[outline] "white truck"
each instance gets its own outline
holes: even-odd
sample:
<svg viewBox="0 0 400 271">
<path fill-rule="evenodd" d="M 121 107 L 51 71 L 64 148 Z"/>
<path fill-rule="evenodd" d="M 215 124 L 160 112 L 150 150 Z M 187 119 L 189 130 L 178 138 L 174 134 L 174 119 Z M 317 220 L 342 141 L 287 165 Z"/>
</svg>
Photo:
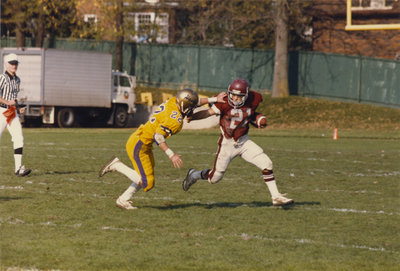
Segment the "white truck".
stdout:
<svg viewBox="0 0 400 271">
<path fill-rule="evenodd" d="M 37 48 L 1 48 L 2 72 L 5 68 L 4 61 L 4 55 L 11 53 L 17 54 L 20 63 L 16 74 L 21 78 L 21 88 L 18 98 L 19 103 L 26 105 L 24 116 L 26 122 L 34 118 L 41 119 L 43 124 L 55 124 L 61 127 L 73 127 L 79 124 L 103 122 L 114 127 L 126 127 L 130 115 L 136 113 L 135 97 L 136 78 L 126 73 L 112 70 L 112 57 L 110 53 Z"/>
</svg>

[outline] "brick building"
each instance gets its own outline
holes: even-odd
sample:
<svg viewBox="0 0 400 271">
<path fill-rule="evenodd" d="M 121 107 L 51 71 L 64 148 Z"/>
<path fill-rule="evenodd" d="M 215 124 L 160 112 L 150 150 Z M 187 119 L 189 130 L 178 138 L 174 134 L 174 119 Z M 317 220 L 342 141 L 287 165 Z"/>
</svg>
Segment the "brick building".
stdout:
<svg viewBox="0 0 400 271">
<path fill-rule="evenodd" d="M 347 0 L 315 0 L 310 11 L 313 18 L 312 23 L 313 32 L 312 37 L 312 50 L 316 51 L 375 57 L 400 60 L 400 30 L 377 30 L 345 31 L 346 21 L 346 4 Z M 352 0 L 352 25 L 371 24 L 400 24 L 400 0 Z"/>
<path fill-rule="evenodd" d="M 179 2 L 183 0 L 166 0 L 162 1 L 158 0 L 127 0 L 123 1 L 125 30 L 127 34 L 124 41 L 145 42 L 149 37 L 145 34 L 149 32 L 149 28 L 153 29 L 152 31 L 157 30 L 156 39 L 158 43 L 175 43 L 176 19 L 176 15 L 179 10 Z M 82 18 L 87 24 L 99 24 L 106 28 L 112 26 L 112 17 L 104 16 L 103 12 L 99 6 L 96 0 L 80 0 L 77 6 L 78 12 L 78 16 Z M 130 31 L 132 34 L 128 35 Z"/>
</svg>

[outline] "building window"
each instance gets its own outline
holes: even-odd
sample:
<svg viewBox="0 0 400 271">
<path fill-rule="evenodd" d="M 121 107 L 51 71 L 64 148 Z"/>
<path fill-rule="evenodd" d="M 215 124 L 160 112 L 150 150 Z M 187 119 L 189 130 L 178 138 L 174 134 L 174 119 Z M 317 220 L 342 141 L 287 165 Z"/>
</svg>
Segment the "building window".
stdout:
<svg viewBox="0 0 400 271">
<path fill-rule="evenodd" d="M 377 10 L 392 9 L 392 7 L 394 0 L 352 0 L 352 10 Z"/>
<path fill-rule="evenodd" d="M 152 36 L 156 36 L 156 42 L 161 43 L 168 43 L 169 39 L 169 34 L 168 30 L 169 24 L 169 17 L 168 13 L 142 12 L 136 13 L 129 13 L 127 20 L 134 24 L 133 29 L 136 35 L 131 35 L 130 39 L 137 42 L 148 42 Z"/>
<path fill-rule="evenodd" d="M 97 23 L 97 15 L 93 14 L 85 14 L 84 17 L 84 22 L 91 24 L 96 23 Z"/>
<path fill-rule="evenodd" d="M 140 26 L 144 26 L 144 25 L 146 26 L 151 24 L 152 19 L 150 14 L 138 14 L 138 25 Z"/>
</svg>

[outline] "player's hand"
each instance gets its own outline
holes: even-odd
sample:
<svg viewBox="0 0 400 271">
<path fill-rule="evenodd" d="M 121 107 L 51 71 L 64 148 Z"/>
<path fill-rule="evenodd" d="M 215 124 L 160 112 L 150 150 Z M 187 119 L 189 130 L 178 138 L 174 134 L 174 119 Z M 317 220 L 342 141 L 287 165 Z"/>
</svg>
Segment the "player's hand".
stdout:
<svg viewBox="0 0 400 271">
<path fill-rule="evenodd" d="M 175 168 L 180 168 L 183 164 L 183 162 L 180 157 L 181 157 L 181 155 L 175 154 L 170 158 L 170 159 L 173 164 Z"/>
<path fill-rule="evenodd" d="M 191 117 L 187 117 L 185 118 L 187 123 L 188 123 L 193 119 Z"/>
<path fill-rule="evenodd" d="M 227 95 L 227 93 L 226 92 L 222 92 L 218 94 L 217 97 L 217 102 L 222 103 L 227 103 L 224 101 L 224 97 L 228 96 Z"/>
</svg>

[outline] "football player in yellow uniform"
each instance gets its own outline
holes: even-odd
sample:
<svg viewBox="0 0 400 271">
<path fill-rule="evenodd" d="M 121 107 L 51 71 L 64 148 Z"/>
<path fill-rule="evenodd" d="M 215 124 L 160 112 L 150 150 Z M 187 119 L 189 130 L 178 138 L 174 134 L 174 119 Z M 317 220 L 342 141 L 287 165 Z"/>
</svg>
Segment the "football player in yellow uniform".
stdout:
<svg viewBox="0 0 400 271">
<path fill-rule="evenodd" d="M 129 210 L 136 209 L 130 200 L 136 192 L 143 188 L 146 192 L 153 188 L 154 184 L 154 168 L 153 141 L 162 149 L 172 162 L 175 168 L 180 168 L 183 164 L 181 159 L 181 155 L 175 154 L 168 146 L 166 142 L 167 138 L 179 132 L 182 128 L 184 118 L 191 115 L 194 108 L 207 103 L 222 102 L 226 94 L 222 92 L 215 97 L 209 98 L 199 98 L 197 93 L 190 89 L 183 89 L 174 97 L 161 104 L 158 109 L 147 122 L 139 127 L 129 138 L 126 144 L 126 151 L 133 165 L 134 170 L 121 162 L 117 157 L 113 156 L 108 163 L 103 166 L 99 173 L 100 178 L 108 172 L 117 171 L 128 177 L 133 182 L 124 193 L 117 199 L 116 204 L 118 207 Z"/>
</svg>

